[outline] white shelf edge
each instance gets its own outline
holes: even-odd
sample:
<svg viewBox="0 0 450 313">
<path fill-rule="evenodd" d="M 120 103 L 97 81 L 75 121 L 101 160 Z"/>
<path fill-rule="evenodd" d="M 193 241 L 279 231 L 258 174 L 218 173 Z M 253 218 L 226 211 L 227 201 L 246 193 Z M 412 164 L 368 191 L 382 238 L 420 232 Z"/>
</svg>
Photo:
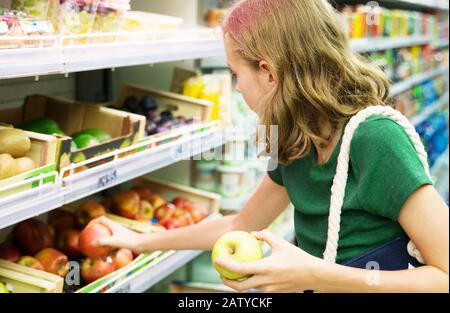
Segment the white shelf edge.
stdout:
<svg viewBox="0 0 450 313">
<path fill-rule="evenodd" d="M 450 67 L 446 66 L 441 66 L 437 68 L 424 73 L 417 74 L 410 77 L 404 80 L 393 85 L 391 89 L 391 96 L 395 96 L 404 92 L 421 83 L 425 81 L 433 78 L 436 76 L 443 74 L 448 73 Z"/>
<path fill-rule="evenodd" d="M 354 51 L 362 53 L 365 52 L 371 52 L 404 47 L 429 44 L 433 39 L 429 36 L 414 36 L 410 37 L 388 38 L 375 38 L 355 39 L 350 41 L 350 46 Z"/>
</svg>

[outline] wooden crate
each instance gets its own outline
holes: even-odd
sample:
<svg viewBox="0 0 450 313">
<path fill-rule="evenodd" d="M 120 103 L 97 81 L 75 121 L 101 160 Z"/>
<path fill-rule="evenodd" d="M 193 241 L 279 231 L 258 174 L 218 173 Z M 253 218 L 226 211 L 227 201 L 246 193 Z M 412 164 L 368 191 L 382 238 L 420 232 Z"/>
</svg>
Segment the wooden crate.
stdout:
<svg viewBox="0 0 450 313">
<path fill-rule="evenodd" d="M 125 101 L 128 97 L 133 96 L 139 99 L 147 95 L 154 97 L 157 100 L 164 104 L 176 107 L 174 111 L 175 116 L 181 115 L 187 118 L 196 118 L 202 121 L 209 121 L 213 104 L 211 101 L 197 99 L 170 92 L 163 91 L 145 87 L 129 85 L 124 85 L 121 89 L 119 100 L 115 105 L 116 108 L 122 109 Z"/>
<path fill-rule="evenodd" d="M 30 158 L 34 161 L 36 168 L 32 170 L 0 181 L 0 187 L 10 186 L 14 183 L 22 182 L 23 181 L 42 174 L 49 173 L 56 170 L 56 165 L 58 150 L 58 140 L 56 137 L 32 132 L 25 131 L 26 135 L 30 138 L 31 144 L 31 149 L 25 156 Z M 16 188 L 10 189 L 7 191 L 0 192 L 0 198 L 4 197 L 33 188 L 37 185 L 32 183 L 26 184 Z M 0 128 L 7 128 L 6 124 L 1 124 Z M 47 182 L 53 181 L 52 179 L 44 181 Z"/>
<path fill-rule="evenodd" d="M 63 289 L 64 281 L 62 277 L 43 271 L 37 270 L 4 260 L 0 260 L 0 280 L 5 283 L 10 284 L 13 288 L 12 293 L 62 293 Z"/>
</svg>

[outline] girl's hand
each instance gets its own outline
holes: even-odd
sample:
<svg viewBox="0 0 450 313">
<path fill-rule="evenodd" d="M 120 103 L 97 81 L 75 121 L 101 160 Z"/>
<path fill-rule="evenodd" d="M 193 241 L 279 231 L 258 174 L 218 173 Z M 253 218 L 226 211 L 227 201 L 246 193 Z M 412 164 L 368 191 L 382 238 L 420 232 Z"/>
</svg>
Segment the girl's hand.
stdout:
<svg viewBox="0 0 450 313">
<path fill-rule="evenodd" d="M 225 268 L 230 271 L 238 273 L 253 275 L 253 276 L 243 281 L 239 281 L 229 280 L 222 277 L 224 284 L 240 292 L 252 289 L 259 290 L 265 292 L 298 292 L 306 290 L 313 290 L 313 286 L 315 282 L 314 272 L 316 268 L 322 260 L 310 255 L 281 238 L 268 231 L 252 232 L 255 237 L 268 243 L 272 249 L 271 255 L 258 261 L 253 262 L 239 263 L 227 260 L 216 259 L 215 263 L 220 266 Z"/>
<path fill-rule="evenodd" d="M 141 235 L 138 233 L 128 229 L 125 227 L 117 223 L 112 221 L 104 216 L 98 218 L 91 221 L 88 226 L 91 224 L 97 223 L 107 227 L 111 232 L 113 236 L 107 237 L 103 237 L 96 240 L 93 243 L 94 246 L 110 246 L 116 248 L 126 248 L 138 253 L 143 252 L 140 249 L 140 241 Z"/>
</svg>

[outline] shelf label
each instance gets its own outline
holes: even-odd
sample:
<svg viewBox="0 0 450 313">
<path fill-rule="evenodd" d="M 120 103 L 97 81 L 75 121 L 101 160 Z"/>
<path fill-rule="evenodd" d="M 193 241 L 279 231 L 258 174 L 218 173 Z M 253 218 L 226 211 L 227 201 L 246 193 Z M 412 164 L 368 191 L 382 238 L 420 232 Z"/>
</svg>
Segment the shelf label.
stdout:
<svg viewBox="0 0 450 313">
<path fill-rule="evenodd" d="M 126 284 L 120 288 L 118 289 L 117 290 L 115 293 L 130 293 L 131 291 L 131 284 L 129 283 L 127 284 Z"/>
<path fill-rule="evenodd" d="M 112 183 L 116 180 L 117 180 L 117 172 L 115 169 L 114 171 L 103 176 L 99 178 L 98 185 L 99 188 L 102 188 Z"/>
</svg>

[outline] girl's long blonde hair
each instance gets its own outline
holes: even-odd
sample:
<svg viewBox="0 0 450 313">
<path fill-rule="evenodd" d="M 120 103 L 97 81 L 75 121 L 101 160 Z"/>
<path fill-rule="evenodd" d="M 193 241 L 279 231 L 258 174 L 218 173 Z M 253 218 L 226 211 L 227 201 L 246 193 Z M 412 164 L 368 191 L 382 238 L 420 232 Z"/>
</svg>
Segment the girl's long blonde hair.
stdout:
<svg viewBox="0 0 450 313">
<path fill-rule="evenodd" d="M 251 65 L 257 69 L 261 60 L 268 62 L 278 81 L 278 85 L 266 103 L 258 105 L 258 114 L 263 125 L 278 125 L 278 156 L 280 164 L 287 164 L 306 155 L 310 151 L 313 141 L 318 142 L 330 139 L 322 137 L 320 126 L 324 121 L 333 126 L 343 123 L 363 108 L 373 105 L 386 105 L 389 93 L 390 83 L 383 71 L 353 51 L 349 45 L 349 41 L 341 22 L 331 5 L 325 0 L 241 0 L 234 5 L 223 24 L 223 30 L 235 41 L 242 57 Z"/>
</svg>

